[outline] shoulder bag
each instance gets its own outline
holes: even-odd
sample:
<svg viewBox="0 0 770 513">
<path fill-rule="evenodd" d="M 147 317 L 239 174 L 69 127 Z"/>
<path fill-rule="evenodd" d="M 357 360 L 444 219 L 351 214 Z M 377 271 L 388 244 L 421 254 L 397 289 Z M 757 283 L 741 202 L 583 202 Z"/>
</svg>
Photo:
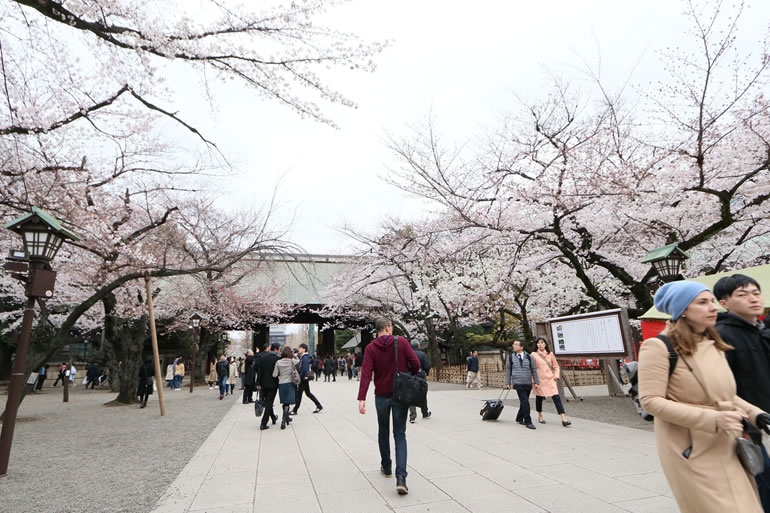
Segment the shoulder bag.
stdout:
<svg viewBox="0 0 770 513">
<path fill-rule="evenodd" d="M 395 359 L 395 374 L 393 383 L 392 400 L 395 402 L 404 406 L 415 406 L 424 407 L 427 402 L 427 393 L 428 385 L 426 380 L 419 376 L 406 373 L 400 373 L 398 366 L 398 337 L 394 337 Z"/>
<path fill-rule="evenodd" d="M 736 452 L 739 460 L 746 471 L 755 476 L 764 472 L 764 457 L 761 450 L 761 431 L 745 417 L 742 420 L 744 430 L 741 436 L 736 436 Z M 680 355 L 680 358 L 685 364 L 709 399 L 713 400 L 706 387 L 684 357 Z"/>
</svg>

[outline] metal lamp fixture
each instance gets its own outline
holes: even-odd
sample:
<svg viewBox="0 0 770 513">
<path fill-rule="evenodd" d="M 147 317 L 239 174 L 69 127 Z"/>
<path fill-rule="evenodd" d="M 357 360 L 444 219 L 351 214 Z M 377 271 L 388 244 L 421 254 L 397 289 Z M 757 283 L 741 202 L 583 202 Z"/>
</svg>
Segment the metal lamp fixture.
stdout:
<svg viewBox="0 0 770 513">
<path fill-rule="evenodd" d="M 31 212 L 5 225 L 6 228 L 21 235 L 26 252 L 30 260 L 36 259 L 48 262 L 53 260 L 65 239 L 69 239 L 75 241 L 79 240 L 75 234 L 63 227 L 57 219 L 36 207 L 32 207 Z"/>
<path fill-rule="evenodd" d="M 690 258 L 688 254 L 679 248 L 677 243 L 673 243 L 650 251 L 642 261 L 644 263 L 651 263 L 662 281 L 674 281 L 679 279 L 683 279 L 681 272 L 683 268 L 683 263 Z"/>
</svg>

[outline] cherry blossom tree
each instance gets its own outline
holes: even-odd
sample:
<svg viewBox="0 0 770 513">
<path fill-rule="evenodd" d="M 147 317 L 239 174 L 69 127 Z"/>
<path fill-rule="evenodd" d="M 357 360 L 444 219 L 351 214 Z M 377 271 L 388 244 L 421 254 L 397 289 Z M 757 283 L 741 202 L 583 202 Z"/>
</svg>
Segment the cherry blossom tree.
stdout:
<svg viewBox="0 0 770 513">
<path fill-rule="evenodd" d="M 592 96 L 581 95 L 568 83 L 557 81 L 549 97 L 515 111 L 487 146 L 470 155 L 443 143 L 434 124 L 429 121 L 414 134 L 391 138 L 391 147 L 403 165 L 392 172 L 392 181 L 409 192 L 432 200 L 443 206 L 442 220 L 453 220 L 457 229 L 481 229 L 495 232 L 512 241 L 523 241 L 519 251 L 540 256 L 565 283 L 578 282 L 573 305 L 585 308 L 629 307 L 632 317 L 640 314 L 653 304 L 646 283 L 654 276 L 651 268 L 638 262 L 649 250 L 675 241 L 694 256 L 688 272 L 693 275 L 766 262 L 766 246 L 770 224 L 770 121 L 766 96 L 769 58 L 766 45 L 761 54 L 740 54 L 736 42 L 742 6 L 733 13 L 719 3 L 710 10 L 687 4 L 698 49 L 692 54 L 663 56 L 672 78 L 647 98 L 629 98 L 629 91 L 609 92 L 597 78 Z"/>
</svg>

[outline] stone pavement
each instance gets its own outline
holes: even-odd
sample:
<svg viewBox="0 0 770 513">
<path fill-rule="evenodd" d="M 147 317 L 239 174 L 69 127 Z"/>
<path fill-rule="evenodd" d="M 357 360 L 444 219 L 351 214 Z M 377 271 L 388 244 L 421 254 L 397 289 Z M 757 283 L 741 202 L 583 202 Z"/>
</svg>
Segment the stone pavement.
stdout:
<svg viewBox="0 0 770 513">
<path fill-rule="evenodd" d="M 574 418 L 572 428 L 563 428 L 556 413 L 546 413 L 547 423 L 531 431 L 514 422 L 516 408 L 507 404 L 499 421 L 481 421 L 479 414 L 483 399 L 495 397 L 497 392 L 460 389 L 428 392 L 432 417 L 407 426 L 409 495 L 397 496 L 394 479 L 380 476 L 376 416 L 371 385 L 365 415 L 358 414 L 356 397 L 358 382 L 345 379 L 332 383 L 313 382 L 311 388 L 325 407 L 321 414 L 312 414 L 312 403 L 305 398 L 293 424 L 282 432 L 277 425 L 260 432 L 252 406 L 235 403 L 156 505 L 155 513 L 193 512 L 228 513 L 396 512 L 403 513 L 435 512 L 448 513 L 504 511 L 508 513 L 551 512 L 646 512 L 665 513 L 678 511 L 657 459 L 653 433 Z"/>
</svg>

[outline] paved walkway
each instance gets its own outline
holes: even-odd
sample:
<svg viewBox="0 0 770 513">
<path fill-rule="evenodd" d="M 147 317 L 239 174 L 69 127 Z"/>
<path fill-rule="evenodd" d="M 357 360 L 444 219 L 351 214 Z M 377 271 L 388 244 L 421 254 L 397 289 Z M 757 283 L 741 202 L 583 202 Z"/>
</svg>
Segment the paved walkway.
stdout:
<svg viewBox="0 0 770 513">
<path fill-rule="evenodd" d="M 313 382 L 312 389 L 324 406 L 323 413 L 312 415 L 312 402 L 305 400 L 295 422 L 283 432 L 277 425 L 260 432 L 252 405 L 234 404 L 157 504 L 156 513 L 189 512 L 236 513 L 389 512 L 409 513 L 430 512 L 453 513 L 503 511 L 507 513 L 552 512 L 644 512 L 665 513 L 678 511 L 657 459 L 653 433 L 579 419 L 569 428 L 563 428 L 556 413 L 546 413 L 547 424 L 532 432 L 514 422 L 516 408 L 507 405 L 499 421 L 482 422 L 479 415 L 482 400 L 496 395 L 493 391 L 458 390 L 429 392 L 432 418 L 407 425 L 409 495 L 397 496 L 394 479 L 380 476 L 376 418 L 371 387 L 364 417 L 357 412 L 357 382 L 344 380 L 333 383 Z M 545 409 L 554 411 L 550 402 Z"/>
</svg>

